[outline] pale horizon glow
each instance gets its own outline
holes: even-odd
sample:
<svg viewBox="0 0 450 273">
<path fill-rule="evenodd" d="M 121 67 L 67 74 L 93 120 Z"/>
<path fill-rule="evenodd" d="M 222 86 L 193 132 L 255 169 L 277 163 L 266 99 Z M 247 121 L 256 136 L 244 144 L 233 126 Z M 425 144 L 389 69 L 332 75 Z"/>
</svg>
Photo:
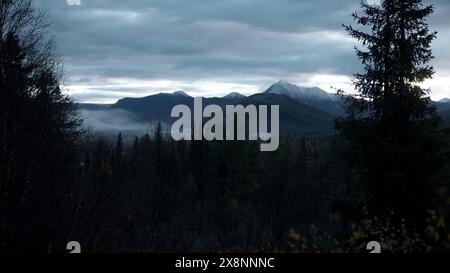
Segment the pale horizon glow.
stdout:
<svg viewBox="0 0 450 273">
<path fill-rule="evenodd" d="M 172 93 L 178 91 L 183 91 L 193 97 L 222 97 L 234 92 L 247 96 L 263 92 L 272 84 L 265 86 L 248 84 L 237 84 L 226 82 L 200 81 L 193 82 L 181 81 L 174 81 L 165 79 L 161 80 L 135 80 L 124 78 L 115 78 L 107 81 L 106 83 L 97 85 L 70 85 L 63 88 L 65 92 L 79 103 L 89 103 L 112 104 L 125 97 L 137 98 L 144 97 L 161 93 Z M 299 75 L 287 81 L 302 87 L 318 87 L 327 92 L 334 93 L 338 90 L 343 90 L 350 94 L 356 93 L 350 77 L 343 75 L 316 74 L 314 75 Z M 437 101 L 450 97 L 450 76 L 442 75 L 437 74 L 434 78 L 427 81 L 421 84 L 421 88 L 429 88 L 433 91 L 430 96 L 432 100 Z M 91 94 L 96 92 L 105 93 L 104 90 L 108 90 L 109 97 L 85 99 L 82 98 L 83 94 Z M 133 92 L 127 91 L 128 92 L 120 91 L 120 89 L 137 89 Z M 275 79 L 271 84 L 276 83 Z"/>
</svg>

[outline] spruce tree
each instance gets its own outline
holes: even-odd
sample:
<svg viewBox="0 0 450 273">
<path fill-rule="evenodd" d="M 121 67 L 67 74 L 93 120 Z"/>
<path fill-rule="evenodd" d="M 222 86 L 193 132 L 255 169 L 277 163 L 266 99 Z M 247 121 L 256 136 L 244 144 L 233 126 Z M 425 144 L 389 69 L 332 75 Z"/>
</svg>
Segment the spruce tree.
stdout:
<svg viewBox="0 0 450 273">
<path fill-rule="evenodd" d="M 122 159 L 123 151 L 123 140 L 122 133 L 119 133 L 119 134 L 116 141 L 115 148 L 115 159 L 117 163 L 121 163 Z"/>
<path fill-rule="evenodd" d="M 350 145 L 346 154 L 348 159 L 359 173 L 359 180 L 366 185 L 366 201 L 370 210 L 375 214 L 397 212 L 405 217 L 414 218 L 420 217 L 422 211 L 429 208 L 432 194 L 431 175 L 439 164 L 439 152 L 440 137 L 438 136 L 439 120 L 434 107 L 430 106 L 429 90 L 421 88 L 420 83 L 432 77 L 434 71 L 429 62 L 433 59 L 431 44 L 438 33 L 429 30 L 427 19 L 433 12 L 433 7 L 423 5 L 421 0 L 391 0 L 382 1 L 381 5 L 372 5 L 362 2 L 363 14 L 354 13 L 353 17 L 360 27 L 344 26 L 348 33 L 360 43 L 360 47 L 356 47 L 356 53 L 364 67 L 364 72 L 355 74 L 354 84 L 358 93 L 351 97 L 347 117 L 336 123 L 341 136 Z"/>
</svg>

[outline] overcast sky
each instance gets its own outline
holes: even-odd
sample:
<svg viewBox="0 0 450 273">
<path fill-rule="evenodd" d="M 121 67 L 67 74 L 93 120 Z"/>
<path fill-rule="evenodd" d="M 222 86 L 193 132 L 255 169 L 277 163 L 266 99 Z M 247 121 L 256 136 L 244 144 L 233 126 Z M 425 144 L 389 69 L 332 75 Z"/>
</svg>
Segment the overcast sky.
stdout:
<svg viewBox="0 0 450 273">
<path fill-rule="evenodd" d="M 353 51 L 354 42 L 342 29 L 341 23 L 351 23 L 350 13 L 359 9 L 359 0 L 127 0 L 35 0 L 37 5 L 46 7 L 53 23 L 51 27 L 58 47 L 58 54 L 62 56 L 68 81 L 65 88 L 77 101 L 111 103 L 122 97 L 139 97 L 161 92 L 184 90 L 192 95 L 219 96 L 232 92 L 239 92 L 247 95 L 261 91 L 278 80 L 286 80 L 302 86 L 318 86 L 331 92 L 331 86 L 351 90 L 350 81 L 352 74 L 362 68 Z M 436 58 L 433 63 L 436 70 L 435 78 L 425 85 L 433 89 L 432 99 L 450 98 L 450 0 L 427 0 L 435 5 L 435 13 L 430 20 L 431 28 L 440 32 L 432 47 Z"/>
</svg>

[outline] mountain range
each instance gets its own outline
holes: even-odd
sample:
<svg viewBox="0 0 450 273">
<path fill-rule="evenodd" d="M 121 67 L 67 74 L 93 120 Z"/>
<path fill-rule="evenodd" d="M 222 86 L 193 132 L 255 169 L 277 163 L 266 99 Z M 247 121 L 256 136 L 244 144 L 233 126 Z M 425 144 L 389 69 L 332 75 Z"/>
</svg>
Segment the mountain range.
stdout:
<svg viewBox="0 0 450 273">
<path fill-rule="evenodd" d="M 203 98 L 203 106 L 214 104 L 221 106 L 242 104 L 243 105 L 280 105 L 280 130 L 282 134 L 303 135 L 301 136 L 322 135 L 331 133 L 334 120 L 338 117 L 345 115 L 345 102 L 339 95 L 329 93 L 317 87 L 300 87 L 285 81 L 281 81 L 272 85 L 265 91 L 248 97 L 235 92 L 223 97 Z M 114 104 L 79 104 L 78 107 L 82 117 L 86 121 L 86 125 L 96 131 L 116 133 L 119 131 L 139 134 L 153 129 L 156 122 L 160 122 L 164 125 L 168 126 L 176 120 L 170 117 L 173 106 L 183 104 L 193 108 L 193 98 L 183 91 L 177 91 L 171 94 L 163 93 L 140 98 L 122 98 Z M 432 102 L 445 119 L 450 119 L 450 99 L 445 99 L 438 102 Z"/>
</svg>

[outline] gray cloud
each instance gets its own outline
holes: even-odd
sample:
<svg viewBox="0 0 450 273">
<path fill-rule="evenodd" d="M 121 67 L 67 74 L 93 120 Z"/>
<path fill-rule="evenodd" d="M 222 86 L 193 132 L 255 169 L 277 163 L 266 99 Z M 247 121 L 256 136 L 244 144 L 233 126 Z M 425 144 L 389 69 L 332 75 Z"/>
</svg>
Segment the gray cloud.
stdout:
<svg viewBox="0 0 450 273">
<path fill-rule="evenodd" d="M 47 9 L 53 21 L 52 27 L 70 84 L 77 85 L 76 98 L 83 101 L 115 100 L 125 93 L 136 95 L 162 91 L 145 88 L 110 84 L 113 79 L 123 78 L 132 83 L 136 80 L 170 80 L 176 82 L 192 83 L 191 90 L 215 95 L 217 90 L 205 90 L 194 84 L 199 81 L 208 81 L 218 83 L 252 84 L 260 88 L 277 79 L 299 79 L 306 75 L 327 74 L 350 76 L 361 68 L 353 52 L 354 41 L 350 40 L 341 27 L 341 23 L 351 23 L 350 13 L 359 7 L 359 0 L 148 0 L 123 1 L 119 0 L 82 0 L 80 6 L 68 6 L 65 0 L 40 0 L 35 3 Z M 426 0 L 436 5 L 436 13 L 431 19 L 431 27 L 441 32 L 434 46 L 436 58 L 435 65 L 439 73 L 445 76 L 450 69 L 447 40 L 450 36 L 449 18 L 450 4 L 449 0 Z M 440 94 L 446 93 L 440 89 Z"/>
</svg>

